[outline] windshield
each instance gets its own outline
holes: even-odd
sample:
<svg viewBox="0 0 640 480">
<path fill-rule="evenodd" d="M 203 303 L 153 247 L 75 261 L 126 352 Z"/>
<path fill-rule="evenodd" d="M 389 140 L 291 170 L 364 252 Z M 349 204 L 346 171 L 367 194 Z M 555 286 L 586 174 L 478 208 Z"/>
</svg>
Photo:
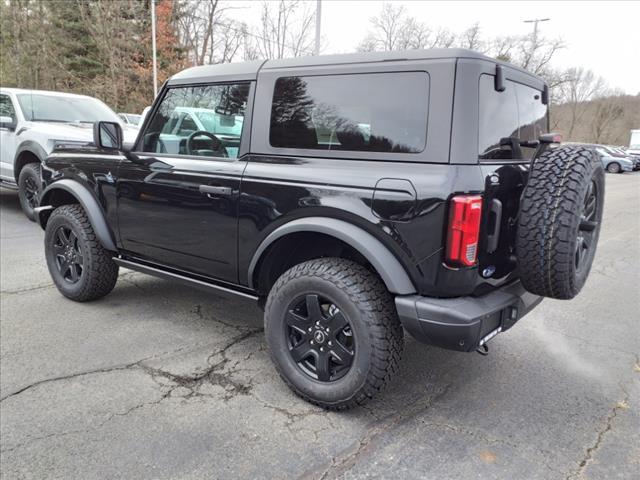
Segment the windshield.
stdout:
<svg viewBox="0 0 640 480">
<path fill-rule="evenodd" d="M 126 114 L 126 119 L 127 117 L 128 122 L 134 125 L 138 125 L 140 121 L 141 117 L 141 115 L 131 114 Z"/>
<path fill-rule="evenodd" d="M 608 147 L 604 147 L 604 148 L 609 154 L 610 155 L 616 157 L 625 157 L 626 155 L 618 150 L 614 148 Z"/>
<path fill-rule="evenodd" d="M 97 99 L 86 97 L 67 97 L 38 94 L 19 94 L 17 97 L 25 118 L 28 121 L 40 121 L 74 123 L 94 123 L 98 121 L 110 121 L 120 123 L 120 120 L 114 112 L 108 107 Z"/>
</svg>

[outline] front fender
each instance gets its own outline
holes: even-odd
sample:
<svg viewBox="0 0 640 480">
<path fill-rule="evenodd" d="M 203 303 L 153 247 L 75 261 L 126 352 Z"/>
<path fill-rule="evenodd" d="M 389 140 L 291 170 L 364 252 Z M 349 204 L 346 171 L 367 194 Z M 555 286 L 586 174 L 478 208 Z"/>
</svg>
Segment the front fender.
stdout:
<svg viewBox="0 0 640 480">
<path fill-rule="evenodd" d="M 47 153 L 43 147 L 40 144 L 33 140 L 24 140 L 17 147 L 14 159 L 14 164 L 21 154 L 26 151 L 31 153 L 35 155 L 41 162 L 47 157 Z"/>
<path fill-rule="evenodd" d="M 99 203 L 88 188 L 75 180 L 67 179 L 61 179 L 49 185 L 42 194 L 38 213 L 38 222 L 44 230 L 50 212 L 46 209 L 40 209 L 48 206 L 55 207 L 59 205 L 52 205 L 52 200 L 55 192 L 61 190 L 73 196 L 84 209 L 98 239 L 104 248 L 111 251 L 117 251 L 113 234 L 107 223 L 104 213 Z"/>
<path fill-rule="evenodd" d="M 248 273 L 249 287 L 254 289 L 253 280 L 255 270 L 263 254 L 270 245 L 280 238 L 292 233 L 303 232 L 315 232 L 325 234 L 337 238 L 355 249 L 367 259 L 379 274 L 389 291 L 396 294 L 411 294 L 417 292 L 406 271 L 390 250 L 371 234 L 356 226 L 341 220 L 325 217 L 308 217 L 291 221 L 281 226 L 269 234 L 258 247 L 251 260 Z"/>
</svg>

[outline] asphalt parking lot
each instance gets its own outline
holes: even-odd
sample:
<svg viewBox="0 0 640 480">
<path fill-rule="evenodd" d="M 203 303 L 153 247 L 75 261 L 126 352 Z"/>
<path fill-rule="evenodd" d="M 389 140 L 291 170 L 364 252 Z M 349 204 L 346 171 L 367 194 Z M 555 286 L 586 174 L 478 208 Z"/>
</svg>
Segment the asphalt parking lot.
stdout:
<svg viewBox="0 0 640 480">
<path fill-rule="evenodd" d="M 385 393 L 365 407 L 344 413 L 329 413 L 298 400 L 280 381 L 270 361 L 263 337 L 261 310 L 249 303 L 225 299 L 136 273 L 122 271 L 116 289 L 102 301 L 78 305 L 62 297 L 52 284 L 43 258 L 43 231 L 22 216 L 15 193 L 1 190 L 0 419 L 0 476 L 7 479 L 178 478 L 297 478 L 320 479 L 343 478 L 563 478 L 638 478 L 640 457 L 640 173 L 607 176 L 605 219 L 593 271 L 580 297 L 570 302 L 546 300 L 516 327 L 491 341 L 489 357 L 458 353 L 427 347 L 407 338 L 402 372 Z"/>
</svg>

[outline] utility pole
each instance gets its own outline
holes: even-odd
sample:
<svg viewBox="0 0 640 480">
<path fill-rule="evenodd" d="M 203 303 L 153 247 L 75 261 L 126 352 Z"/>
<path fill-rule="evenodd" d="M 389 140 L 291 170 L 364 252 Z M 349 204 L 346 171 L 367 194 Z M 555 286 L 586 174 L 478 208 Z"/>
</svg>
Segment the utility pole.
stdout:
<svg viewBox="0 0 640 480">
<path fill-rule="evenodd" d="M 151 0 L 151 11 L 152 33 L 152 53 L 153 75 L 153 83 L 154 99 L 157 95 L 157 64 L 156 55 L 156 28 L 155 5 L 155 0 Z"/>
<path fill-rule="evenodd" d="M 535 44 L 537 42 L 538 30 L 538 23 L 541 22 L 549 21 L 551 19 L 549 18 L 538 18 L 534 19 L 531 19 L 522 21 L 525 23 L 534 23 L 534 28 L 533 32 L 534 42 Z"/>
<path fill-rule="evenodd" d="M 320 54 L 320 44 L 321 22 L 321 0 L 316 0 L 316 13 L 315 17 L 316 23 L 315 40 L 315 44 L 314 53 L 316 56 Z"/>
</svg>

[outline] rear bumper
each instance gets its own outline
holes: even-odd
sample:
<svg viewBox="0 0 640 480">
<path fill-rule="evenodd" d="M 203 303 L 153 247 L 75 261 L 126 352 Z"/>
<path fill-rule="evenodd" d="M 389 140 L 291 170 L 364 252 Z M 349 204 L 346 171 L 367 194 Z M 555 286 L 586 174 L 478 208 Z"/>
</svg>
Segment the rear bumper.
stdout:
<svg viewBox="0 0 640 480">
<path fill-rule="evenodd" d="M 396 296 L 395 303 L 399 317 L 406 330 L 419 341 L 444 348 L 461 351 L 474 351 L 483 342 L 488 340 L 489 334 L 507 330 L 542 301 L 542 297 L 527 292 L 518 280 L 506 286 L 480 297 L 469 296 L 445 299 L 417 296 Z"/>
</svg>

